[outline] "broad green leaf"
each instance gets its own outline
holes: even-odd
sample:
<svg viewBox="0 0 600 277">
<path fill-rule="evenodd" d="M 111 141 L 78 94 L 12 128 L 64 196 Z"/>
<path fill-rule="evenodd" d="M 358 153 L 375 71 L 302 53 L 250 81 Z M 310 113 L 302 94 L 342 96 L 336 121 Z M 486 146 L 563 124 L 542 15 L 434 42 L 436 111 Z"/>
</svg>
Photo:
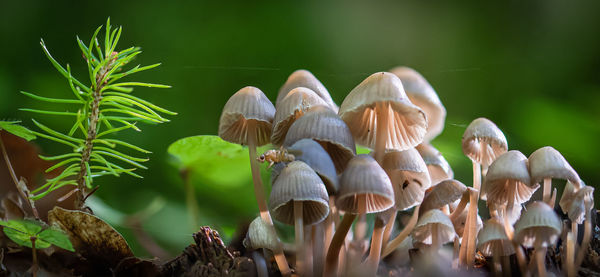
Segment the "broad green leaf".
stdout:
<svg viewBox="0 0 600 277">
<path fill-rule="evenodd" d="M 0 221 L 0 225 L 4 226 L 3 230 L 7 237 L 19 245 L 32 248 L 31 237 L 36 237 L 43 227 L 32 221 L 22 220 L 11 220 L 9 221 Z M 51 244 L 44 241 L 40 241 L 39 238 L 36 242 L 36 249 L 41 249 L 49 247 Z"/>
<path fill-rule="evenodd" d="M 38 238 L 38 242 L 46 242 L 56 246 L 70 251 L 75 252 L 75 250 L 67 234 L 60 230 L 49 228 L 39 233 Z"/>
<path fill-rule="evenodd" d="M 239 186 L 247 184 L 251 179 L 251 174 L 248 149 L 240 145 L 227 142 L 216 136 L 204 135 L 184 138 L 177 141 L 169 146 L 168 152 L 176 158 L 177 165 L 183 170 L 188 170 L 191 174 L 202 178 L 208 183 L 212 183 L 224 186 Z M 261 154 L 267 147 L 261 147 L 256 151 Z"/>
<path fill-rule="evenodd" d="M 18 136 L 29 141 L 30 141 L 36 138 L 36 136 L 28 129 L 22 126 L 17 124 L 20 121 L 0 121 L 0 130 L 5 130 L 10 133 L 14 135 Z"/>
</svg>

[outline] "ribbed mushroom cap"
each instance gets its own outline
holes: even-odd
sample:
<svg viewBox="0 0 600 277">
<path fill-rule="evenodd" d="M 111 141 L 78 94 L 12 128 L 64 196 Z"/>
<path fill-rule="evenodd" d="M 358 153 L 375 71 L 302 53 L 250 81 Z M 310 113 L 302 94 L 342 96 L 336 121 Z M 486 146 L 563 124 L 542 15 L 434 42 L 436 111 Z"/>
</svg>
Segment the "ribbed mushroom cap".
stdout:
<svg viewBox="0 0 600 277">
<path fill-rule="evenodd" d="M 383 162 L 383 167 L 390 177 L 394 188 L 395 200 L 395 207 L 399 210 L 405 210 L 417 205 L 423 200 L 425 190 L 431 186 L 431 182 L 426 165 L 418 152 L 413 148 L 402 151 L 392 151 L 385 154 Z"/>
<path fill-rule="evenodd" d="M 580 186 L 580 179 L 577 173 L 559 152 L 555 149 L 549 146 L 545 146 L 535 151 L 529 156 L 529 167 L 533 184 L 534 183 L 538 183 L 542 181 L 546 178 L 554 178 L 567 180 L 569 181 L 578 187 Z"/>
<path fill-rule="evenodd" d="M 586 211 L 592 209 L 594 200 L 593 197 L 594 188 L 590 186 L 585 186 L 578 190 L 569 206 L 568 212 L 568 216 L 571 221 L 581 225 L 585 219 Z"/>
<path fill-rule="evenodd" d="M 560 206 L 563 212 L 568 212 L 570 206 L 572 201 L 574 200 L 576 194 L 579 189 L 574 186 L 570 181 L 567 181 L 559 202 L 559 206 Z M 585 185 L 582 181 L 581 183 L 581 187 L 584 187 Z"/>
<path fill-rule="evenodd" d="M 271 138 L 273 144 L 278 146 L 282 144 L 284 140 L 289 128 L 295 120 L 302 116 L 308 110 L 312 107 L 321 105 L 322 106 L 328 106 L 326 102 L 310 89 L 302 87 L 297 87 L 299 88 L 292 89 L 281 101 L 278 105 L 275 113 Z"/>
<path fill-rule="evenodd" d="M 539 184 L 535 184 L 531 185 L 527 162 L 527 158 L 520 152 L 516 150 L 512 150 L 499 156 L 490 166 L 482 186 L 481 199 L 485 200 L 499 206 L 506 205 L 509 201 L 509 197 L 514 197 L 514 204 L 520 204 L 528 201 L 533 193 L 539 188 Z M 509 195 L 509 186 L 516 186 L 515 195 Z"/>
<path fill-rule="evenodd" d="M 286 166 L 286 163 L 282 162 L 278 162 L 273 165 L 271 169 L 271 185 L 273 185 L 281 172 Z"/>
<path fill-rule="evenodd" d="M 248 86 L 241 89 L 229 98 L 224 107 L 220 118 L 218 134 L 224 140 L 237 144 L 248 145 L 248 124 L 255 124 L 255 141 L 258 147 L 269 143 L 271 134 L 272 123 L 275 112 L 273 105 L 259 88 Z"/>
<path fill-rule="evenodd" d="M 463 135 L 462 144 L 463 153 L 472 160 L 484 166 L 489 166 L 497 157 L 506 152 L 508 148 L 506 138 L 500 129 L 491 121 L 485 118 L 477 118 L 469 124 Z"/>
<path fill-rule="evenodd" d="M 375 148 L 377 129 L 377 103 L 383 103 L 388 114 L 388 131 L 385 149 L 402 151 L 414 147 L 423 141 L 427 127 L 427 121 L 424 112 L 417 106 L 410 102 L 404 90 L 400 79 L 390 72 L 378 72 L 368 77 L 350 92 L 346 97 L 339 110 L 340 117 L 347 123 L 357 143 L 373 149 Z"/>
<path fill-rule="evenodd" d="M 340 181 L 340 185 L 337 195 L 336 206 L 342 211 L 350 213 L 373 213 L 386 210 L 394 205 L 393 190 L 391 182 L 387 174 L 372 157 L 366 154 L 361 154 L 350 160 L 346 169 L 341 176 Z M 360 210 L 362 206 L 365 210 Z"/>
<path fill-rule="evenodd" d="M 288 148 L 288 151 L 293 153 L 295 155 L 295 159 L 304 162 L 308 165 L 319 175 L 326 187 L 329 194 L 333 194 L 337 191 L 338 185 L 338 178 L 334 164 L 330 156 L 320 144 L 311 139 L 301 139 Z"/>
<path fill-rule="evenodd" d="M 458 180 L 450 179 L 441 182 L 427 190 L 421 204 L 420 211 L 424 212 L 433 209 L 438 209 L 450 204 L 457 200 L 459 200 L 467 189 L 465 185 Z"/>
<path fill-rule="evenodd" d="M 301 69 L 295 71 L 289 76 L 287 80 L 284 84 L 280 89 L 276 101 L 276 105 L 279 109 L 279 105 L 282 100 L 292 89 L 300 87 L 304 87 L 309 89 L 313 91 L 321 98 L 326 102 L 329 107 L 337 113 L 338 109 L 337 105 L 335 104 L 326 88 L 324 86 L 312 73 L 306 70 Z"/>
<path fill-rule="evenodd" d="M 428 169 L 432 184 L 436 184 L 444 180 L 451 179 L 455 176 L 449 164 L 439 151 L 431 145 L 426 143 L 422 143 L 416 147 L 417 150 L 423 159 Z"/>
<path fill-rule="evenodd" d="M 515 235 L 514 240 L 526 247 L 546 247 L 555 243 L 562 230 L 562 222 L 550 206 L 541 201 L 535 201 L 527 206 L 520 218 L 515 225 Z"/>
<path fill-rule="evenodd" d="M 259 217 L 257 217 L 250 223 L 246 237 L 243 241 L 244 246 L 249 249 L 256 249 L 263 248 L 272 250 L 278 247 L 277 235 L 274 231 L 274 229 L 270 227 Z"/>
<path fill-rule="evenodd" d="M 322 106 L 317 106 L 295 121 L 289 129 L 283 144 L 284 147 L 288 147 L 300 140 L 306 138 L 312 139 L 320 143 L 329 154 L 333 161 L 338 174 L 344 170 L 349 160 L 356 155 L 356 150 L 354 140 L 346 123 L 340 119 L 338 115 L 330 109 Z"/>
<path fill-rule="evenodd" d="M 467 203 L 464 210 L 463 211 L 459 216 L 455 217 L 452 221 L 453 226 L 456 233 L 458 237 L 462 238 L 466 224 L 467 217 L 468 213 L 469 204 Z M 482 229 L 483 225 L 483 223 L 481 217 L 477 213 L 476 228 L 478 231 Z"/>
<path fill-rule="evenodd" d="M 453 224 L 452 223 L 446 214 L 445 214 L 440 210 L 434 209 L 428 211 L 421 216 L 413 230 L 412 234 L 414 242 L 418 242 L 426 244 L 432 244 L 432 236 L 437 235 L 440 242 L 444 244 L 453 240 L 456 235 Z M 437 225 L 437 234 L 433 234 L 433 228 L 432 228 L 434 224 Z"/>
<path fill-rule="evenodd" d="M 400 78 L 406 93 L 411 102 L 421 108 L 426 115 L 428 124 L 427 128 L 427 132 L 424 138 L 425 141 L 430 141 L 441 133 L 444 128 L 446 114 L 446 110 L 435 91 L 432 87 L 422 75 L 413 69 L 408 67 L 397 67 L 389 71 Z"/>
<path fill-rule="evenodd" d="M 290 163 L 284 168 L 276 179 L 272 189 L 269 201 L 269 209 L 273 218 L 286 224 L 294 225 L 294 201 L 303 201 L 303 220 L 304 224 L 308 225 L 320 222 L 327 216 L 329 212 L 328 197 L 327 192 L 323 183 L 317 174 L 306 164 L 300 161 L 295 161 Z"/>
<path fill-rule="evenodd" d="M 484 256 L 489 257 L 496 253 L 501 253 L 502 256 L 509 256 L 515 253 L 514 247 L 506 234 L 503 222 L 495 218 L 492 218 L 484 223 L 483 228 L 478 234 L 477 241 L 477 248 L 481 251 Z"/>
</svg>

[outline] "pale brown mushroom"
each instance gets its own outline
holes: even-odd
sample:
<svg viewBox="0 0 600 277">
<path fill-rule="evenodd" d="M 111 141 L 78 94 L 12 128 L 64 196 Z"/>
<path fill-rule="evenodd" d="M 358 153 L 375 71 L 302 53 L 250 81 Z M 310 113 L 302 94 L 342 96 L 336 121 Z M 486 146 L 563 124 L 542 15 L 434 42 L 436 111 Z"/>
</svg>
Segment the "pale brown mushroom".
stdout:
<svg viewBox="0 0 600 277">
<path fill-rule="evenodd" d="M 420 243 L 432 245 L 431 249 L 436 253 L 442 245 L 452 241 L 456 235 L 453 225 L 448 216 L 438 209 L 433 209 L 424 213 L 420 218 L 412 233 L 413 240 Z"/>
<path fill-rule="evenodd" d="M 426 115 L 428 123 L 427 129 L 427 133 L 425 134 L 424 141 L 430 141 L 441 133 L 444 128 L 446 114 L 446 110 L 435 91 L 423 76 L 412 68 L 400 66 L 392 69 L 389 71 L 399 77 L 402 83 L 408 97 L 412 103 L 420 107 Z"/>
<path fill-rule="evenodd" d="M 483 228 L 478 235 L 478 248 L 484 256 L 493 258 L 493 263 L 492 270 L 498 274 L 498 268 L 501 268 L 500 272 L 505 275 L 511 272 L 509 256 L 515 253 L 514 247 L 505 232 L 505 229 L 502 221 L 497 218 L 491 218 L 484 223 Z"/>
<path fill-rule="evenodd" d="M 535 151 L 529 156 L 529 167 L 532 180 L 532 183 L 539 183 L 543 181 L 543 201 L 550 205 L 552 178 L 568 180 L 578 188 L 581 186 L 579 177 L 577 173 L 557 150 L 549 146 L 545 146 Z"/>
<path fill-rule="evenodd" d="M 267 249 L 273 251 L 275 259 L 282 262 L 286 262 L 283 250 L 278 240 L 274 229 L 267 225 L 260 217 L 256 217 L 249 225 L 246 237 L 243 241 L 243 245 L 248 249 Z M 257 268 L 257 272 L 261 277 L 268 276 L 267 268 L 264 259 L 254 250 L 252 256 Z"/>
<path fill-rule="evenodd" d="M 338 115 L 330 109 L 322 106 L 316 106 L 308 111 L 305 115 L 296 120 L 289 129 L 283 144 L 284 147 L 288 147 L 302 139 L 308 138 L 317 141 L 329 154 L 335 165 L 338 174 L 344 170 L 349 160 L 356 155 L 356 149 L 353 137 L 348 127 L 344 121 L 340 119 Z"/>
<path fill-rule="evenodd" d="M 271 139 L 272 144 L 279 146 L 282 144 L 290 127 L 294 121 L 302 116 L 306 111 L 315 106 L 327 106 L 327 103 L 314 92 L 308 88 L 298 87 L 299 88 L 292 89 L 281 101 L 278 105 L 274 117 Z"/>
<path fill-rule="evenodd" d="M 292 89 L 300 87 L 304 87 L 309 89 L 313 91 L 326 102 L 329 107 L 330 108 L 337 113 L 338 109 L 337 105 L 335 104 L 326 88 L 324 86 L 312 73 L 304 69 L 300 69 L 293 72 L 288 78 L 284 84 L 280 89 L 276 101 L 276 107 L 279 108 L 279 104 L 282 100 Z"/>
</svg>

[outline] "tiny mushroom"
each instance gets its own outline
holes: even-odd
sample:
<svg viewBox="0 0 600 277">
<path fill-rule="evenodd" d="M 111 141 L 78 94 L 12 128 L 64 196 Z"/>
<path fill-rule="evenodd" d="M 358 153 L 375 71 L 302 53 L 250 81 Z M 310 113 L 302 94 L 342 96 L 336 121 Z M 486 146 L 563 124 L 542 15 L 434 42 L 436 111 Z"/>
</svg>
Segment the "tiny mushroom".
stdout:
<svg viewBox="0 0 600 277">
<path fill-rule="evenodd" d="M 295 155 L 295 159 L 304 162 L 312 168 L 319 176 L 325 185 L 329 194 L 332 195 L 337 191 L 338 185 L 338 178 L 334 164 L 330 156 L 320 144 L 311 139 L 301 139 L 296 142 L 286 149 Z"/>
<path fill-rule="evenodd" d="M 346 123 L 340 119 L 338 115 L 329 108 L 322 106 L 316 106 L 295 121 L 289 129 L 282 146 L 287 147 L 302 139 L 308 138 L 317 141 L 329 154 L 334 163 L 338 174 L 344 170 L 349 160 L 356 155 L 356 149 L 353 137 Z"/>
<path fill-rule="evenodd" d="M 243 241 L 243 245 L 248 249 L 267 249 L 273 251 L 275 258 L 277 262 L 286 262 L 283 250 L 278 240 L 274 229 L 269 227 L 259 216 L 250 223 L 246 237 Z M 259 276 L 268 276 L 265 260 L 254 250 L 252 257 L 255 262 Z"/>
<path fill-rule="evenodd" d="M 279 108 L 279 104 L 288 93 L 295 88 L 302 87 L 308 88 L 313 91 L 326 102 L 329 107 L 330 108 L 337 113 L 338 109 L 337 105 L 333 101 L 329 93 L 322 83 L 310 72 L 306 70 L 301 69 L 295 71 L 289 76 L 287 80 L 284 84 L 280 89 L 276 101 L 276 107 Z"/>
<path fill-rule="evenodd" d="M 515 253 L 514 247 L 505 232 L 505 229 L 502 222 L 497 218 L 491 218 L 484 223 L 483 228 L 478 235 L 478 248 L 484 256 L 493 258 L 493 263 L 492 267 L 494 272 L 498 272 L 498 268 L 501 268 L 501 272 L 505 275 L 511 272 L 510 263 L 508 259 L 509 256 Z"/>
<path fill-rule="evenodd" d="M 391 69 L 390 72 L 400 78 L 407 95 L 411 102 L 421 108 L 425 114 L 428 122 L 427 131 L 424 138 L 425 141 L 430 141 L 441 133 L 444 128 L 446 114 L 446 110 L 435 91 L 432 87 L 422 75 L 412 68 L 402 66 Z"/>
<path fill-rule="evenodd" d="M 549 146 L 545 146 L 535 151 L 529 156 L 529 167 L 532 180 L 532 183 L 539 183 L 543 181 L 543 201 L 550 205 L 551 193 L 551 184 L 552 178 L 562 179 L 567 180 L 573 184 L 578 188 L 581 186 L 579 177 L 577 173 L 565 159 L 557 150 Z M 552 202 L 552 208 L 554 205 Z"/>
<path fill-rule="evenodd" d="M 431 145 L 426 143 L 422 143 L 416 147 L 417 150 L 423 159 L 428 169 L 432 184 L 436 184 L 444 180 L 450 179 L 454 178 L 454 174 L 449 164 L 440 152 Z"/>
<path fill-rule="evenodd" d="M 436 253 L 442 245 L 452 241 L 456 235 L 453 225 L 448 216 L 438 209 L 433 209 L 424 213 L 422 217 L 420 217 L 418 222 L 413 231 L 412 235 L 414 242 L 432 245 L 431 249 Z"/>
</svg>

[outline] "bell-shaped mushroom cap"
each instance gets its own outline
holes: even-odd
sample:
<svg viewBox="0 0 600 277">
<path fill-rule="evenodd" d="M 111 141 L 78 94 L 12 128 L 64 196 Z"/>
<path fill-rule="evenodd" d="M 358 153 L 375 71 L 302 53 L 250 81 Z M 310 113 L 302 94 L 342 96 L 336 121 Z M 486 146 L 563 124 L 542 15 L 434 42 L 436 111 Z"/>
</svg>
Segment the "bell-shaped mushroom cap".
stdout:
<svg viewBox="0 0 600 277">
<path fill-rule="evenodd" d="M 421 204 L 420 211 L 424 212 L 433 209 L 438 209 L 450 204 L 461 198 L 464 193 L 467 189 L 465 185 L 459 181 L 451 179 L 441 182 L 427 190 Z"/>
<path fill-rule="evenodd" d="M 386 210 L 394 205 L 393 190 L 391 182 L 387 174 L 372 157 L 366 154 L 361 154 L 350 160 L 346 169 L 341 176 L 340 181 L 340 185 L 337 195 L 336 206 L 342 211 L 350 213 L 373 213 Z"/>
<path fill-rule="evenodd" d="M 432 87 L 422 75 L 413 69 L 408 67 L 397 67 L 389 71 L 400 78 L 406 93 L 411 102 L 421 108 L 425 114 L 428 121 L 427 132 L 424 138 L 425 141 L 430 141 L 441 133 L 444 128 L 446 114 L 446 110 L 435 91 Z"/>
<path fill-rule="evenodd" d="M 535 201 L 527 206 L 525 211 L 515 225 L 515 235 L 514 240 L 526 247 L 546 247 L 555 243 L 562 230 L 562 222 L 550 206 L 541 201 Z"/>
<path fill-rule="evenodd" d="M 220 118 L 218 134 L 223 140 L 238 144 L 248 145 L 248 135 L 254 135 L 257 146 L 266 145 L 270 140 L 272 123 L 275 112 L 273 105 L 259 88 L 248 86 L 241 89 L 229 98 L 224 107 Z M 255 130 L 255 134 L 248 134 L 248 125 L 253 125 Z"/>
<path fill-rule="evenodd" d="M 335 104 L 326 88 L 324 86 L 312 73 L 306 70 L 301 69 L 295 71 L 289 76 L 287 80 L 284 84 L 280 89 L 276 101 L 276 105 L 279 109 L 279 104 L 288 93 L 295 88 L 304 87 L 309 89 L 315 92 L 318 96 L 324 100 L 331 109 L 337 113 L 338 109 L 337 105 Z"/>
<path fill-rule="evenodd" d="M 432 184 L 436 184 L 444 180 L 451 179 L 455 176 L 449 164 L 439 151 L 431 145 L 426 143 L 422 143 L 416 147 L 417 150 L 423 159 L 428 169 Z"/>
<path fill-rule="evenodd" d="M 578 190 L 570 204 L 568 210 L 568 216 L 571 221 L 581 225 L 585 219 L 586 211 L 592 209 L 594 200 L 593 199 L 593 194 L 594 188 L 590 186 L 585 186 Z"/>
<path fill-rule="evenodd" d="M 418 221 L 412 232 L 413 242 L 418 242 L 426 244 L 432 244 L 432 236 L 437 235 L 441 244 L 444 244 L 453 240 L 456 235 L 453 225 L 448 216 L 438 209 L 434 209 L 428 211 L 421 216 Z M 437 229 L 437 234 L 432 233 L 434 229 Z"/>
<path fill-rule="evenodd" d="M 302 87 L 297 87 L 299 88 L 292 89 L 282 100 L 277 107 L 273 123 L 273 127 L 271 141 L 273 144 L 278 146 L 282 144 L 284 140 L 289 128 L 295 120 L 302 116 L 306 111 L 315 106 L 327 106 L 326 102 L 310 89 Z"/>
<path fill-rule="evenodd" d="M 322 106 L 316 106 L 309 111 L 303 116 L 296 120 L 289 129 L 283 144 L 284 147 L 288 147 L 301 139 L 307 138 L 312 139 L 320 143 L 329 154 L 333 161 L 339 175 L 344 170 L 349 160 L 356 155 L 356 150 L 354 140 L 346 123 L 340 119 L 338 115 L 330 109 Z"/>
<path fill-rule="evenodd" d="M 277 162 L 279 163 L 275 163 L 271 169 L 271 185 L 273 185 L 281 172 L 286 166 L 286 163 L 282 162 Z"/>
<path fill-rule="evenodd" d="M 508 204 L 510 196 L 514 199 L 513 203 L 520 204 L 528 201 L 533 193 L 539 188 L 539 184 L 531 185 L 527 163 L 527 159 L 522 153 L 517 150 L 512 150 L 499 156 L 490 166 L 482 186 L 481 199 L 485 200 L 499 206 Z M 515 186 L 514 195 L 509 195 L 510 190 L 510 186 Z"/>
<path fill-rule="evenodd" d="M 284 168 L 276 179 L 272 189 L 269 201 L 269 209 L 273 218 L 286 224 L 294 225 L 294 201 L 303 201 L 303 220 L 306 225 L 317 223 L 325 219 L 329 212 L 329 199 L 324 184 L 316 173 L 306 164 L 300 161 L 295 161 L 290 163 Z"/>
<path fill-rule="evenodd" d="M 383 107 L 388 115 L 388 131 L 385 149 L 402 151 L 414 147 L 423 141 L 427 127 L 427 120 L 423 111 L 409 100 L 405 93 L 400 79 L 393 74 L 386 72 L 378 72 L 368 77 L 350 92 L 346 97 L 339 110 L 340 117 L 347 123 L 357 143 L 373 149 L 375 148 L 377 131 L 377 109 Z M 381 107 L 377 103 L 383 104 Z"/>
<path fill-rule="evenodd" d="M 295 159 L 304 162 L 312 168 L 321 178 L 327 189 L 328 193 L 333 194 L 337 191 L 338 185 L 338 178 L 334 164 L 330 156 L 320 144 L 311 139 L 301 139 L 288 148 L 289 152 L 295 155 Z"/>
<path fill-rule="evenodd" d="M 481 251 L 484 256 L 489 257 L 495 253 L 499 253 L 503 256 L 509 256 L 515 253 L 514 247 L 506 234 L 503 222 L 495 218 L 491 218 L 483 224 L 483 229 L 478 233 L 477 242 L 477 248 Z"/>
<path fill-rule="evenodd" d="M 484 166 L 489 166 L 497 157 L 506 152 L 508 148 L 506 138 L 500 129 L 491 121 L 485 118 L 477 118 L 471 122 L 463 134 L 462 145 L 463 153 L 472 160 Z"/>
<path fill-rule="evenodd" d="M 244 246 L 249 249 L 256 249 L 263 248 L 273 250 L 277 248 L 278 246 L 277 234 L 275 233 L 273 228 L 268 226 L 259 216 L 250 223 L 246 237 L 243 241 Z"/>
<path fill-rule="evenodd" d="M 399 210 L 405 210 L 417 205 L 423 200 L 425 190 L 431 186 L 431 181 L 425 163 L 417 151 L 413 148 L 403 151 L 392 151 L 385 154 L 383 162 L 383 167 L 390 177 L 394 188 L 395 200 L 395 207 Z"/>
<path fill-rule="evenodd" d="M 559 152 L 555 149 L 549 146 L 545 146 L 535 151 L 529 156 L 529 167 L 533 184 L 534 183 L 538 183 L 542 181 L 546 178 L 554 178 L 567 180 L 579 188 L 580 184 L 580 179 L 577 173 Z"/>
<path fill-rule="evenodd" d="M 467 203 L 464 209 L 459 216 L 455 217 L 452 221 L 453 226 L 456 233 L 458 237 L 462 238 L 466 224 L 467 216 L 468 214 L 469 204 Z M 482 229 L 483 225 L 483 223 L 481 217 L 477 213 L 476 228 L 478 231 Z"/>
</svg>

